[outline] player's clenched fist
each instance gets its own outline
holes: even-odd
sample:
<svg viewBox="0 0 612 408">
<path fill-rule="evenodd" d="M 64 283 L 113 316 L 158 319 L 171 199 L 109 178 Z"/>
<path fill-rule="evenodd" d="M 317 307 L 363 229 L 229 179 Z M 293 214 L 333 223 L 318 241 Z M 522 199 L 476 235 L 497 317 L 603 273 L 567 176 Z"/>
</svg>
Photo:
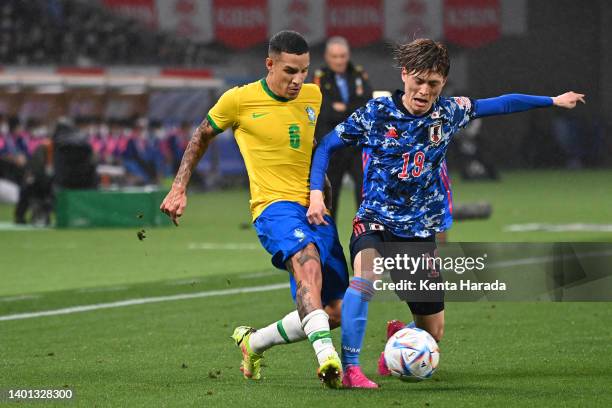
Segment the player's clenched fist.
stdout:
<svg viewBox="0 0 612 408">
<path fill-rule="evenodd" d="M 577 93 L 571 91 L 552 98 L 555 106 L 561 107 L 569 109 L 573 109 L 578 102 L 586 103 L 585 100 L 585 95 Z"/>
<path fill-rule="evenodd" d="M 187 204 L 187 197 L 186 192 L 184 188 L 177 187 L 173 187 L 169 193 L 165 197 L 160 207 L 160 210 L 171 218 L 172 222 L 178 227 L 178 218 L 181 217 Z"/>
</svg>

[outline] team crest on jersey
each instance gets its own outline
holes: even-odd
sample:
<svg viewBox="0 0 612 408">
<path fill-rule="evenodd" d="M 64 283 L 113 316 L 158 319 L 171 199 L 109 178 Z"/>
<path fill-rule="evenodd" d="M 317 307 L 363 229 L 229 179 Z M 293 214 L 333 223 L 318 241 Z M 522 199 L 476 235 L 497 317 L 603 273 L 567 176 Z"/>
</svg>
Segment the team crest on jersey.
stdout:
<svg viewBox="0 0 612 408">
<path fill-rule="evenodd" d="M 299 228 L 295 228 L 293 233 L 294 237 L 300 241 L 298 242 L 302 242 L 303 241 L 305 237 L 305 233 Z"/>
<path fill-rule="evenodd" d="M 442 129 L 442 125 L 440 122 L 436 122 L 431 126 L 429 128 L 429 139 L 432 144 L 437 145 L 442 141 L 443 137 Z"/>
<path fill-rule="evenodd" d="M 316 116 L 315 112 L 313 108 L 309 106 L 308 105 L 305 109 L 307 113 L 310 124 L 315 124 Z"/>
</svg>

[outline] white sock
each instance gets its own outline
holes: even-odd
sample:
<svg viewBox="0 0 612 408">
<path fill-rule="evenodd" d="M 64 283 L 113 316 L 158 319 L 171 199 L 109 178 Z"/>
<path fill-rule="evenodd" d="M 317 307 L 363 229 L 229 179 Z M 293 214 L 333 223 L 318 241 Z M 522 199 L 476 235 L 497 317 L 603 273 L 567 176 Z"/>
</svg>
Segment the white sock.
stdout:
<svg viewBox="0 0 612 408">
<path fill-rule="evenodd" d="M 325 311 L 321 309 L 318 309 L 306 315 L 302 321 L 302 326 L 312 345 L 320 365 L 324 363 L 328 358 L 328 357 L 333 355 L 337 356 L 337 353 L 333 345 L 331 335 L 329 323 L 329 317 Z"/>
<path fill-rule="evenodd" d="M 250 336 L 249 345 L 254 352 L 260 354 L 275 345 L 291 343 L 306 339 L 307 337 L 302 327 L 300 319 L 297 311 L 293 311 L 285 316 L 284 318 L 263 328 L 258 330 Z"/>
</svg>

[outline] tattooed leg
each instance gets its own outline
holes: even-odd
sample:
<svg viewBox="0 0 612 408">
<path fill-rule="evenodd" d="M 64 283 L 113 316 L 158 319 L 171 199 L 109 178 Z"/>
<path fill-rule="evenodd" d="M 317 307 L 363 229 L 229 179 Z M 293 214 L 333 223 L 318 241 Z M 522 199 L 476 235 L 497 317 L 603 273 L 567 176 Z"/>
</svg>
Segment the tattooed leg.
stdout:
<svg viewBox="0 0 612 408">
<path fill-rule="evenodd" d="M 330 358 L 336 361 L 332 364 L 340 370 L 338 355 L 332 343 L 330 329 L 329 316 L 323 309 L 321 297 L 322 281 L 322 269 L 319 254 L 314 244 L 310 244 L 294 255 L 287 263 L 287 267 L 293 275 L 296 282 L 296 305 L 303 329 L 310 341 L 316 354 L 320 367 L 328 367 Z"/>
<path fill-rule="evenodd" d="M 316 248 L 312 243 L 293 255 L 291 259 L 287 261 L 287 266 L 289 270 L 293 275 L 296 282 L 297 289 L 296 294 L 296 302 L 299 315 L 301 319 L 316 309 L 322 309 L 321 295 L 322 283 L 322 274 L 319 254 Z"/>
</svg>

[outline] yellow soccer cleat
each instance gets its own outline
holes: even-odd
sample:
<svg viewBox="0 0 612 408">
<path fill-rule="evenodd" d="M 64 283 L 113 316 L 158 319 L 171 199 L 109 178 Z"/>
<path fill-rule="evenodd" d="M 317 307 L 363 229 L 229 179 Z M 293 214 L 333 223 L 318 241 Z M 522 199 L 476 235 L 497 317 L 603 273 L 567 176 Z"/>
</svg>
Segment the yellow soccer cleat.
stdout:
<svg viewBox="0 0 612 408">
<path fill-rule="evenodd" d="M 252 333 L 256 331 L 254 328 L 246 326 L 240 326 L 236 328 L 231 336 L 235 343 L 240 349 L 242 353 L 241 371 L 242 371 L 244 378 L 258 380 L 261 378 L 261 359 L 263 358 L 263 354 L 259 354 L 252 351 L 249 344 L 249 339 Z"/>
<path fill-rule="evenodd" d="M 336 389 L 342 388 L 342 365 L 337 353 L 328 357 L 326 361 L 317 369 L 317 374 L 323 385 L 329 388 Z"/>
</svg>

